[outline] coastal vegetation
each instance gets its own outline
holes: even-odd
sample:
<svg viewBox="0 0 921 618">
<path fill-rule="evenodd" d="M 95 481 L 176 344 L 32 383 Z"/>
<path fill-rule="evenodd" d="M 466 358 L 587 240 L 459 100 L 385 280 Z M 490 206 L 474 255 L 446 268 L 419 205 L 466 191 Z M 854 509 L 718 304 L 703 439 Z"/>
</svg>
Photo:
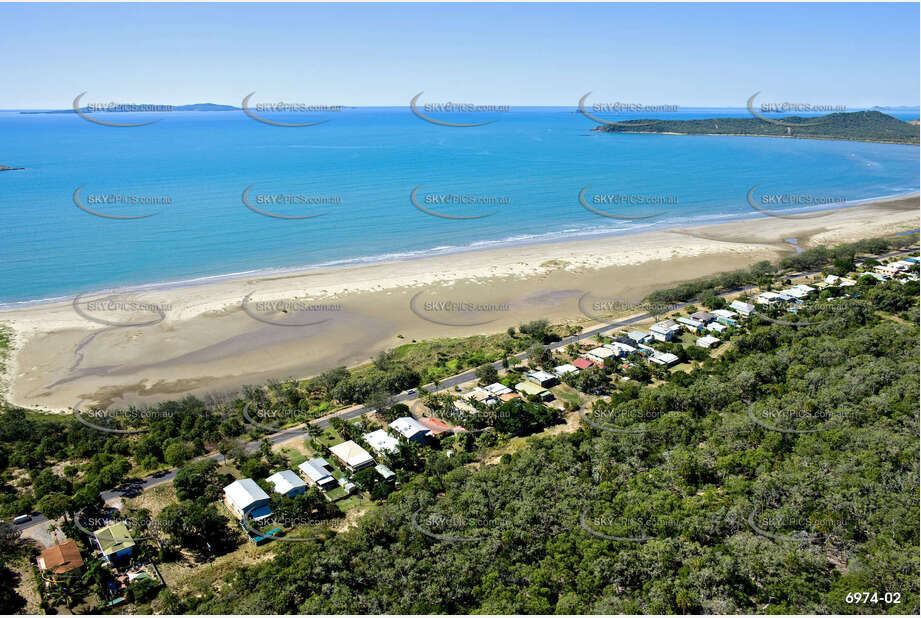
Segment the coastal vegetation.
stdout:
<svg viewBox="0 0 921 618">
<path fill-rule="evenodd" d="M 846 113 L 836 113 L 815 117 L 790 116 L 774 119 L 775 123 L 756 117 L 734 118 L 730 117 L 686 120 L 652 119 L 635 119 L 600 126 L 593 130 L 610 133 L 645 133 L 699 135 L 722 135 L 784 137 L 864 141 L 919 145 L 919 126 L 903 121 L 878 111 L 859 111 Z"/>
</svg>

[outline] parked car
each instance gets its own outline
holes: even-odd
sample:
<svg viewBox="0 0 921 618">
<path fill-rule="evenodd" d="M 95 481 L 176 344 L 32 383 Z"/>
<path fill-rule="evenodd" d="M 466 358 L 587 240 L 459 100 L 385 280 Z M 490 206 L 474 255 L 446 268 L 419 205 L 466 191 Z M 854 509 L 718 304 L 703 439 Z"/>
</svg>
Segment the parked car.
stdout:
<svg viewBox="0 0 921 618">
<path fill-rule="evenodd" d="M 15 517 L 13 520 L 13 523 L 19 525 L 31 521 L 32 519 L 31 515 L 26 514 Z"/>
</svg>

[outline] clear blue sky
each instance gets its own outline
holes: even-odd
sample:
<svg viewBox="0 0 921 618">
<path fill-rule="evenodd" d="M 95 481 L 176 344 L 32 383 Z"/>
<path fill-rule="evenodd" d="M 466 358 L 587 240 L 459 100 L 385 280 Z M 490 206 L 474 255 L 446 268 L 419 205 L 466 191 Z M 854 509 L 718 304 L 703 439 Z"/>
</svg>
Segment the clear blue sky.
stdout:
<svg viewBox="0 0 921 618">
<path fill-rule="evenodd" d="M 423 100 L 522 105 L 574 105 L 585 92 L 594 91 L 590 101 L 740 107 L 756 91 L 763 91 L 759 102 L 791 101 L 854 106 L 919 104 L 919 4 L 823 4 L 300 4 L 150 4 L 0 4 L 0 56 L 3 60 L 0 108 L 67 108 L 78 93 L 89 91 L 83 102 L 185 103 L 210 102 L 238 105 L 247 92 L 258 91 L 253 100 L 354 105 L 406 105 L 413 95 L 424 90 Z"/>
</svg>

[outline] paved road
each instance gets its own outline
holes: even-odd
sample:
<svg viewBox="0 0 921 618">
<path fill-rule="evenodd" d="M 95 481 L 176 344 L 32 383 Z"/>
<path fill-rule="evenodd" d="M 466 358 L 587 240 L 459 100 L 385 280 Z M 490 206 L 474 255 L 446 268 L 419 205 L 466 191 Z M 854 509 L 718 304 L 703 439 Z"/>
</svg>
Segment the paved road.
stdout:
<svg viewBox="0 0 921 618">
<path fill-rule="evenodd" d="M 146 477 L 112 490 L 102 492 L 101 496 L 104 501 L 120 498 L 134 497 L 150 488 L 173 480 L 178 469 L 172 469 Z M 650 313 L 643 313 L 629 318 L 599 326 L 545 346 L 550 350 L 555 350 L 613 329 L 628 326 L 657 316 Z M 272 445 L 298 438 L 308 438 L 308 427 L 322 429 L 330 426 L 330 418 L 320 420 L 313 421 L 307 425 L 299 425 L 266 437 Z M 472 369 L 447 378 L 439 383 L 437 387 L 433 384 L 428 384 L 423 387 L 430 392 L 443 391 L 475 379 L 475 370 Z M 359 407 L 339 413 L 335 417 L 345 420 L 350 420 L 361 416 L 371 411 L 369 407 Z M 410 401 L 419 397 L 414 388 L 413 392 L 404 392 L 394 396 L 391 401 L 398 403 Z M 45 517 L 35 513 L 32 521 L 16 527 L 23 529 L 39 525 L 45 521 Z M 262 439 L 244 444 L 244 448 L 247 453 L 255 452 L 261 447 Z M 724 296 L 747 291 L 756 286 L 741 286 L 724 292 L 718 295 Z M 221 462 L 225 459 L 220 453 L 199 457 L 198 460 L 211 459 Z M 892 252 L 879 258 L 887 258 L 914 252 L 913 249 Z M 813 270 L 790 275 L 793 278 L 818 274 L 822 270 Z M 692 302 L 675 304 L 670 312 L 689 306 Z M 521 361 L 527 356 L 525 351 L 513 356 Z M 502 369 L 502 360 L 492 363 L 496 369 Z"/>
</svg>

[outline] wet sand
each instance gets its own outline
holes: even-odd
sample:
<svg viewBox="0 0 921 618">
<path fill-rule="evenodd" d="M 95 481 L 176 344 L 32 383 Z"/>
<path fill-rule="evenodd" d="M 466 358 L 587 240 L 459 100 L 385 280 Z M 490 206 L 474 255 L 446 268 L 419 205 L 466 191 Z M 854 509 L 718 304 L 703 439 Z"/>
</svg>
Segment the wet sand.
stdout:
<svg viewBox="0 0 921 618">
<path fill-rule="evenodd" d="M 340 364 L 350 366 L 366 362 L 379 351 L 416 340 L 500 332 L 526 321 L 540 318 L 589 326 L 597 324 L 581 313 L 577 302 L 584 293 L 636 302 L 651 291 L 699 277 L 793 254 L 795 248 L 783 239 L 795 238 L 801 248 L 852 241 L 919 228 L 919 199 L 910 197 L 834 211 L 820 217 L 799 219 L 765 217 L 723 224 L 567 242 L 513 247 L 403 261 L 225 280 L 203 285 L 82 297 L 75 308 L 69 301 L 0 311 L 0 321 L 13 327 L 14 339 L 4 383 L 6 400 L 19 406 L 48 411 L 67 411 L 75 404 L 119 407 L 130 404 L 148 404 L 192 394 L 199 396 L 232 394 L 246 384 L 257 385 L 271 378 L 308 377 Z M 472 311 L 458 311 L 438 305 L 446 301 L 475 304 Z"/>
</svg>

